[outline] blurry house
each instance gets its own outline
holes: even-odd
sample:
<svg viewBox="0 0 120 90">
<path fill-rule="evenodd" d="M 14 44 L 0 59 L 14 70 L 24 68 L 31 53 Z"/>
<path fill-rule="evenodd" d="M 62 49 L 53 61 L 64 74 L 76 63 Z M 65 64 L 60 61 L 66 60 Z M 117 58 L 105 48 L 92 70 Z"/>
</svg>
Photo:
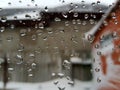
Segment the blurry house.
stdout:
<svg viewBox="0 0 120 90">
<path fill-rule="evenodd" d="M 120 72 L 120 36 L 120 6 L 120 1 L 118 0 L 109 10 L 104 16 L 98 24 L 97 26 L 92 29 L 87 33 L 86 32 L 86 37 L 92 44 L 93 57 L 95 58 L 93 65 L 94 73 L 94 78 L 96 82 L 95 89 L 96 90 L 119 90 L 120 86 L 120 76 L 119 78 Z M 91 42 L 90 39 L 92 35 L 93 39 Z"/>
<path fill-rule="evenodd" d="M 12 2 L 10 3 L 6 2 L 5 7 L 1 8 L 0 15 L 1 22 L 0 23 L 1 27 L 6 27 L 9 31 L 9 27 L 13 26 L 16 30 L 14 34 L 11 35 L 14 35 L 20 41 L 14 40 L 15 41 L 11 44 L 14 44 L 14 46 L 8 47 L 11 45 L 7 43 L 4 43 L 4 47 L 0 48 L 1 52 L 5 49 L 6 51 L 8 48 L 12 51 L 12 54 L 8 55 L 8 58 L 12 56 L 13 54 L 13 56 L 9 62 L 11 67 L 16 67 L 13 69 L 9 68 L 10 70 L 15 72 L 10 73 L 10 80 L 12 81 L 37 82 L 51 80 L 51 76 L 49 75 L 53 72 L 57 72 L 55 73 L 62 71 L 62 64 L 64 60 L 71 60 L 71 58 L 73 58 L 71 62 L 72 62 L 73 67 L 72 68 L 72 75 L 73 79 L 75 78 L 79 80 L 88 81 L 92 79 L 92 75 L 90 71 L 91 67 L 91 61 L 90 63 L 91 54 L 90 56 L 91 51 L 90 44 L 86 42 L 86 46 L 82 45 L 84 44 L 82 40 L 81 39 L 83 33 L 90 30 L 97 22 L 108 9 L 110 7 L 99 2 L 87 3 L 87 4 L 83 1 L 79 2 L 82 4 L 79 4 L 77 0 L 76 2 L 72 1 L 74 2 L 61 3 L 61 4 L 54 7 L 49 6 L 45 5 L 40 7 L 36 4 L 34 3 L 35 6 L 31 8 L 31 4 L 25 4 L 22 6 L 15 6 L 14 7 L 15 3 L 12 8 Z M 41 35 L 41 32 L 44 33 L 42 37 L 43 39 L 39 38 L 35 41 L 29 39 L 34 32 L 35 35 L 34 28 L 30 29 L 28 28 L 21 33 L 23 37 L 20 37 L 17 30 L 20 30 L 24 27 L 33 27 L 39 30 L 39 35 Z M 55 34 L 53 33 L 52 39 L 48 39 L 48 43 L 46 39 L 46 38 L 51 35 L 45 35 L 51 33 L 51 30 L 56 33 Z M 20 48 L 19 53 L 20 54 L 16 55 L 16 48 L 18 49 Z M 7 38 L 8 33 L 3 33 L 3 37 Z M 75 62 L 75 61 L 74 57 L 78 57 L 78 62 Z M 24 37 L 24 36 L 26 32 L 29 33 L 28 36 Z M 66 41 L 68 43 L 64 43 L 60 44 L 60 39 L 62 42 Z M 16 43 L 18 43 L 21 42 L 23 43 L 17 46 Z M 22 60 L 24 60 L 25 59 L 24 63 L 20 64 Z M 51 50 L 46 51 L 49 46 Z M 36 52 L 32 47 L 37 48 Z M 26 51 L 22 50 L 25 46 Z M 52 54 L 55 50 L 55 54 L 53 56 Z M 55 28 L 56 29 L 50 29 L 49 27 Z M 62 33 L 60 33 L 56 32 L 57 30 Z M 38 50 L 38 45 L 40 48 L 40 50 Z M 62 34 L 66 31 L 65 35 Z M 64 29 L 60 27 L 65 27 L 65 29 Z M 66 26 L 69 25 L 69 28 Z M 32 65 L 33 71 L 31 68 Z M 19 63 L 15 63 L 19 61 Z M 3 70 L 1 70 L 2 74 Z M 62 37 L 63 40 L 61 40 Z M 30 73 L 33 72 L 33 74 Z M 7 5 L 9 4 L 10 6 Z M 30 33 L 28 32 L 31 31 Z M 66 47 L 67 44 L 67 49 Z M 88 54 L 85 53 L 87 52 Z M 21 65 L 16 65 L 19 64 Z M 35 70 L 34 68 L 35 65 Z"/>
</svg>

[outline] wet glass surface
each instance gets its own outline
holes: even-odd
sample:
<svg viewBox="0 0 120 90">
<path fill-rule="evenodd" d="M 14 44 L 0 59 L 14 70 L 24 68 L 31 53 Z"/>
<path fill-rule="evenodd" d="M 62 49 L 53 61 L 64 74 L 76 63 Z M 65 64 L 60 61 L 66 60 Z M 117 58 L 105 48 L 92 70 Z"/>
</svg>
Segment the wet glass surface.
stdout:
<svg viewBox="0 0 120 90">
<path fill-rule="evenodd" d="M 6 0 L 2 5 L 0 9 L 0 68 L 0 90 L 59 90 L 93 90 L 93 86 L 94 78 L 97 83 L 101 83 L 102 77 L 98 76 L 95 79 L 94 72 L 100 72 L 101 70 L 99 66 L 94 66 L 93 63 L 96 63 L 95 60 L 96 59 L 94 53 L 95 53 L 99 56 L 103 54 L 98 48 L 102 46 L 106 47 L 107 41 L 104 45 L 95 44 L 93 43 L 96 37 L 90 33 L 86 39 L 85 33 L 95 28 L 97 28 L 101 19 L 107 17 L 102 14 L 107 12 L 112 5 L 112 1 L 107 3 L 103 1 L 96 1 L 88 2 L 83 0 L 79 1 L 59 0 L 55 2 L 55 0 L 49 1 L 45 4 L 42 2 L 39 3 L 38 0 L 31 0 L 27 1 L 19 0 L 14 2 L 9 0 Z M 103 44 L 104 36 L 101 35 L 100 39 Z M 103 21 L 104 25 L 106 26 L 108 25 L 107 21 Z M 113 42 L 112 41 L 110 36 L 110 38 L 109 43 Z M 97 52 L 93 52 L 95 47 Z M 116 25 L 119 22 L 115 21 Z M 114 12 L 112 15 L 115 16 Z M 114 37 L 116 34 L 114 32 Z M 94 44 L 94 49 L 93 47 Z"/>
</svg>

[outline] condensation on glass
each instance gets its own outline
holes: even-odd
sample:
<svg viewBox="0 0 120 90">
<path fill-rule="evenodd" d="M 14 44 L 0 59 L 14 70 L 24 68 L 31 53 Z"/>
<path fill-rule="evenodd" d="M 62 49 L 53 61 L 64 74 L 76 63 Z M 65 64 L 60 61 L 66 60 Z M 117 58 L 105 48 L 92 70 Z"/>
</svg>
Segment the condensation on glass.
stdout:
<svg viewBox="0 0 120 90">
<path fill-rule="evenodd" d="M 113 0 L 109 1 L 109 0 L 104 1 L 100 0 L 41 0 L 1 0 L 0 5 L 0 65 L 0 90 L 99 90 L 98 86 L 103 84 L 102 72 L 105 73 L 102 69 L 107 67 L 106 64 L 102 64 L 99 57 L 104 59 L 102 50 L 110 49 L 113 42 L 117 37 L 118 31 L 112 32 L 113 28 L 108 31 L 111 33 L 106 33 L 103 29 L 110 25 L 109 20 L 109 15 L 111 15 L 114 20 L 114 25 L 118 25 L 119 28 L 119 22 L 117 18 L 115 10 L 113 10 L 116 5 L 117 0 Z M 100 88 L 100 90 L 108 90 L 106 89 Z"/>
</svg>

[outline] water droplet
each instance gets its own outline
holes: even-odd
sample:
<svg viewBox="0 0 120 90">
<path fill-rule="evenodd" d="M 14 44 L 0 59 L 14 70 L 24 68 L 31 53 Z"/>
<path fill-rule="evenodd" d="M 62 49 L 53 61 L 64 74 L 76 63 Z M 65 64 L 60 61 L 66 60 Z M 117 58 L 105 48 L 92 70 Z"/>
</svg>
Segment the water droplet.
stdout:
<svg viewBox="0 0 120 90">
<path fill-rule="evenodd" d="M 100 1 L 97 1 L 97 4 L 100 4 Z"/>
<path fill-rule="evenodd" d="M 8 36 L 7 39 L 7 41 L 11 42 L 13 40 L 13 36 Z"/>
<path fill-rule="evenodd" d="M 112 35 L 113 38 L 117 37 L 117 32 L 113 32 Z"/>
<path fill-rule="evenodd" d="M 48 7 L 47 6 L 44 8 L 46 13 L 47 11 L 48 13 Z"/>
<path fill-rule="evenodd" d="M 99 51 L 97 51 L 97 55 L 101 55 L 102 53 Z"/>
<path fill-rule="evenodd" d="M 99 44 L 95 44 L 95 48 L 98 49 L 99 48 Z"/>
<path fill-rule="evenodd" d="M 63 12 L 62 15 L 65 19 L 66 18 L 68 17 L 67 13 Z"/>
<path fill-rule="evenodd" d="M 35 57 L 35 54 L 34 53 L 30 53 L 29 56 L 31 57 Z"/>
<path fill-rule="evenodd" d="M 61 21 L 61 19 L 57 17 L 56 16 L 54 20 L 57 22 Z"/>
<path fill-rule="evenodd" d="M 84 17 L 86 18 L 84 19 L 86 19 L 90 18 L 89 17 L 88 13 L 87 15 L 86 13 Z"/>
<path fill-rule="evenodd" d="M 90 24 L 94 24 L 96 22 L 92 19 L 88 20 L 90 21 Z"/>
<path fill-rule="evenodd" d="M 82 8 L 86 8 L 86 5 L 84 4 L 83 3 Z"/>
<path fill-rule="evenodd" d="M 7 18 L 5 17 L 1 17 L 1 22 L 5 23 L 7 20 Z"/>
<path fill-rule="evenodd" d="M 65 26 L 69 26 L 69 24 L 70 26 L 69 21 L 65 21 Z"/>
<path fill-rule="evenodd" d="M 69 81 L 68 84 L 72 86 L 74 85 L 74 82 L 73 81 Z"/>
<path fill-rule="evenodd" d="M 10 26 L 11 29 L 14 29 L 15 27 L 14 23 L 13 25 L 12 23 Z"/>
<path fill-rule="evenodd" d="M 54 81 L 54 83 L 56 86 L 59 82 L 60 81 Z"/>
<path fill-rule="evenodd" d="M 14 68 L 9 67 L 8 70 L 10 71 L 14 71 Z"/>
<path fill-rule="evenodd" d="M 1 27 L 0 30 L 0 32 L 4 32 L 5 31 L 5 27 Z"/>
<path fill-rule="evenodd" d="M 83 25 L 85 26 L 87 23 L 86 21 L 83 21 L 82 24 Z"/>
<path fill-rule="evenodd" d="M 28 14 L 27 14 L 24 16 L 28 19 L 30 19 L 32 17 Z"/>
<path fill-rule="evenodd" d="M 36 0 L 31 0 L 32 3 L 36 2 L 34 1 Z"/>
<path fill-rule="evenodd" d="M 8 2 L 8 5 L 11 5 L 11 2 Z"/>
<path fill-rule="evenodd" d="M 97 80 L 98 83 L 102 82 L 101 81 L 101 77 L 98 77 Z"/>
<path fill-rule="evenodd" d="M 73 16 L 74 17 L 78 17 L 78 13 L 76 11 Z"/>
<path fill-rule="evenodd" d="M 65 74 L 61 73 L 56 74 L 59 76 L 57 77 L 63 78 L 65 76 L 63 75 Z"/>
<path fill-rule="evenodd" d="M 28 74 L 29 77 L 33 77 L 33 74 Z"/>
<path fill-rule="evenodd" d="M 94 2 L 90 5 L 95 6 L 95 2 Z"/>
<path fill-rule="evenodd" d="M 98 68 L 95 68 L 95 71 L 98 72 L 100 71 L 100 68 L 96 67 Z"/>
<path fill-rule="evenodd" d="M 26 71 L 31 72 L 33 70 L 30 68 Z"/>
<path fill-rule="evenodd" d="M 0 11 L 2 11 L 2 8 L 0 8 Z"/>
<path fill-rule="evenodd" d="M 17 59 L 22 59 L 22 55 L 18 54 L 16 56 Z"/>
<path fill-rule="evenodd" d="M 40 29 L 44 29 L 44 24 L 42 22 L 38 24 L 38 26 Z"/>
<path fill-rule="evenodd" d="M 77 24 L 81 24 L 81 20 L 79 19 L 77 19 Z"/>
<path fill-rule="evenodd" d="M 55 77 L 56 75 L 56 73 L 52 73 L 52 77 Z"/>
<path fill-rule="evenodd" d="M 32 35 L 31 39 L 32 37 L 32 40 L 36 40 L 37 38 L 37 36 L 36 35 Z"/>
<path fill-rule="evenodd" d="M 65 87 L 58 87 L 59 90 L 65 90 Z"/>
<path fill-rule="evenodd" d="M 22 37 L 26 35 L 27 30 L 25 29 L 21 29 L 20 32 L 20 36 L 22 36 Z"/>
<path fill-rule="evenodd" d="M 94 36 L 90 34 L 89 34 L 87 38 L 88 38 L 88 41 L 93 42 L 94 38 Z"/>
<path fill-rule="evenodd" d="M 31 64 L 32 68 L 36 68 L 37 64 L 35 63 L 33 63 Z"/>
</svg>

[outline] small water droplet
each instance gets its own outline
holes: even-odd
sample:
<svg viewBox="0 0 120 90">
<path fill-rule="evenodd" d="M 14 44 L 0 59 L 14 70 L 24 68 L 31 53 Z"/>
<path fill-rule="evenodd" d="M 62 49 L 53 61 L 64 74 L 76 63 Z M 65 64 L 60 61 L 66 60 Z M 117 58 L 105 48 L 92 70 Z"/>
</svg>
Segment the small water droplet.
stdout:
<svg viewBox="0 0 120 90">
<path fill-rule="evenodd" d="M 33 74 L 28 74 L 29 77 L 33 77 Z"/>
<path fill-rule="evenodd" d="M 57 22 L 60 22 L 61 20 L 61 19 L 57 17 L 56 16 L 54 20 Z"/>
<path fill-rule="evenodd" d="M 90 5 L 95 6 L 95 2 L 94 2 Z"/>
<path fill-rule="evenodd" d="M 10 71 L 14 71 L 14 68 L 9 67 L 8 70 Z"/>
<path fill-rule="evenodd" d="M 5 31 L 5 27 L 1 27 L 0 30 L 0 32 L 4 32 Z"/>
<path fill-rule="evenodd" d="M 59 90 L 65 90 L 65 87 L 58 87 Z"/>
<path fill-rule="evenodd" d="M 64 18 L 67 18 L 68 16 L 66 12 L 63 12 L 62 15 Z"/>
<path fill-rule="evenodd" d="M 54 83 L 56 86 L 59 82 L 60 81 L 54 81 Z"/>
<path fill-rule="evenodd" d="M 56 74 L 59 76 L 57 77 L 63 78 L 65 76 L 63 75 L 65 74 L 61 73 Z"/>
<path fill-rule="evenodd" d="M 5 17 L 1 17 L 1 22 L 5 23 L 7 20 L 7 18 Z"/>
<path fill-rule="evenodd" d="M 72 15 L 75 17 L 78 17 L 79 14 L 76 12 Z"/>
<path fill-rule="evenodd" d="M 90 34 L 89 34 L 87 38 L 88 38 L 88 41 L 93 42 L 94 38 L 94 36 Z"/>
<path fill-rule="evenodd" d="M 52 73 L 52 77 L 55 77 L 56 75 L 56 73 Z"/>
<path fill-rule="evenodd" d="M 102 53 L 99 51 L 97 51 L 97 55 L 101 55 Z"/>
<path fill-rule="evenodd" d="M 33 63 L 31 64 L 32 68 L 36 68 L 37 64 L 35 63 Z"/>
<path fill-rule="evenodd" d="M 47 6 L 44 8 L 46 13 L 47 11 L 48 13 L 48 7 Z"/>
<path fill-rule="evenodd" d="M 94 71 L 99 72 L 100 70 L 100 68 L 98 67 L 94 69 L 96 70 Z"/>
<path fill-rule="evenodd" d="M 99 48 L 99 44 L 95 44 L 95 48 L 98 49 Z"/>
<path fill-rule="evenodd" d="M 68 84 L 72 86 L 74 85 L 74 82 L 73 81 L 69 81 Z"/>
<path fill-rule="evenodd" d="M 98 83 L 102 82 L 101 81 L 101 77 L 98 77 L 97 80 Z"/>
<path fill-rule="evenodd" d="M 32 40 L 36 40 L 37 38 L 37 36 L 36 35 L 32 35 L 31 39 L 32 37 Z"/>
</svg>

